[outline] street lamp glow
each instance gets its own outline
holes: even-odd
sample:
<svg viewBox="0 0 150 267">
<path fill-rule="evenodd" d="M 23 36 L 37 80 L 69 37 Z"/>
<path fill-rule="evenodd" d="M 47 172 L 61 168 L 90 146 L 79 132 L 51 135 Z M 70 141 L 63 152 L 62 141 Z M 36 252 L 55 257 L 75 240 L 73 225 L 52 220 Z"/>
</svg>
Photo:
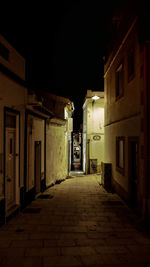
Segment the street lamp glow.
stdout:
<svg viewBox="0 0 150 267">
<path fill-rule="evenodd" d="M 100 97 L 96 95 L 91 98 L 94 100 L 96 100 L 100 98 Z"/>
</svg>

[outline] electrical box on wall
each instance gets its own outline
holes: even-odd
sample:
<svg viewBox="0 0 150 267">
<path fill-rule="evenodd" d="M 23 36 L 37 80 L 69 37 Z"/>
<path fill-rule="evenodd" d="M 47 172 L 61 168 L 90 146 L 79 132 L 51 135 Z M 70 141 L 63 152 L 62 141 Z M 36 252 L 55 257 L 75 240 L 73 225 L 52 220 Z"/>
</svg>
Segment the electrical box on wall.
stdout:
<svg viewBox="0 0 150 267">
<path fill-rule="evenodd" d="M 90 172 L 91 174 L 96 173 L 97 173 L 97 159 L 90 159 Z"/>
</svg>

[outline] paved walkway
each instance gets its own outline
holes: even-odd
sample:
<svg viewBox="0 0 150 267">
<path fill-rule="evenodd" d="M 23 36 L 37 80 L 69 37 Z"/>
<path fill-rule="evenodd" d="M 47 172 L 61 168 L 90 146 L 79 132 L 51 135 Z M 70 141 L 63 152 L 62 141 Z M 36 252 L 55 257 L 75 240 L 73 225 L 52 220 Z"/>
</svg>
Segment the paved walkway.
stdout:
<svg viewBox="0 0 150 267">
<path fill-rule="evenodd" d="M 22 212 L 9 221 L 8 223 L 0 228 L 0 267 L 52 267 L 59 266 L 68 267 L 87 266 L 91 267 L 106 266 L 119 266 L 146 267 L 150 266 L 150 238 L 139 230 L 132 214 L 116 194 L 107 193 L 98 183 L 97 175 L 88 175 L 69 179 L 48 189 L 43 195 L 49 195 L 49 199 L 42 199 L 38 198 L 34 201 Z"/>
</svg>

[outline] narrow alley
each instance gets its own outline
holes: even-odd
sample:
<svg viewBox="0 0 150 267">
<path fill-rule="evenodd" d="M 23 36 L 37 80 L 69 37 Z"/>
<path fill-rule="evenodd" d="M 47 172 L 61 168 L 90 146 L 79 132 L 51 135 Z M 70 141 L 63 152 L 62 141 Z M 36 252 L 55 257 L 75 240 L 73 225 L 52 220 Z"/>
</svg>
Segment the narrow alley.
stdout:
<svg viewBox="0 0 150 267">
<path fill-rule="evenodd" d="M 0 267 L 10 267 L 33 267 L 78 266 L 131 266 L 146 267 L 150 266 L 150 236 L 144 233 L 140 227 L 137 219 L 117 195 L 108 192 L 99 184 L 98 175 L 91 175 L 71 177 L 63 182 L 47 189 L 43 194 L 39 194 L 34 201 L 0 228 Z"/>
</svg>

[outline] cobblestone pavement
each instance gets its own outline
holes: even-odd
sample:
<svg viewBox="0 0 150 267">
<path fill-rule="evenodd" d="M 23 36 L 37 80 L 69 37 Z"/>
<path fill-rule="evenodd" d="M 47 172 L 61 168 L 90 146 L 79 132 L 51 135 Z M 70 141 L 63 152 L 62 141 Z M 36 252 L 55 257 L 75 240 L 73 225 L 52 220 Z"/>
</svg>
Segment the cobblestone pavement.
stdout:
<svg viewBox="0 0 150 267">
<path fill-rule="evenodd" d="M 106 266 L 119 266 L 146 267 L 150 266 L 150 237 L 138 227 L 136 218 L 116 194 L 108 193 L 98 184 L 97 175 L 87 175 L 67 180 L 50 188 L 44 192 L 44 195 L 50 195 L 48 199 L 42 199 L 38 198 L 21 212 L 0 228 L 0 267 L 50 267 L 61 266 L 68 267 L 87 266 L 91 267 Z"/>
</svg>

